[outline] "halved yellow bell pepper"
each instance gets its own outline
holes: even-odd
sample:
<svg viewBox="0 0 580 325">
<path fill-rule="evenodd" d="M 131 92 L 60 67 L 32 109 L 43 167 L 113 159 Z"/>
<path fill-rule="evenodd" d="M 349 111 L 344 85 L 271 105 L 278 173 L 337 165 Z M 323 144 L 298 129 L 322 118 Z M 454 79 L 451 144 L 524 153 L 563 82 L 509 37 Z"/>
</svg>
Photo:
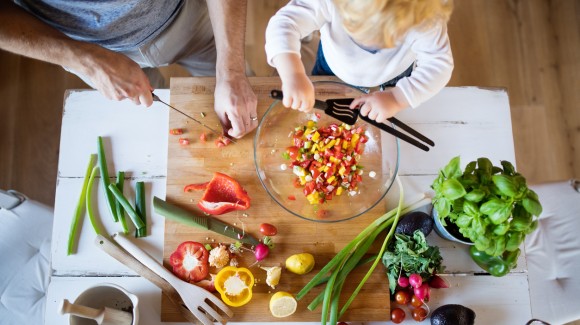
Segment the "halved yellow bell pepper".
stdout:
<svg viewBox="0 0 580 325">
<path fill-rule="evenodd" d="M 222 301 L 228 305 L 234 307 L 243 306 L 251 300 L 252 296 L 252 291 L 254 284 L 254 277 L 250 270 L 244 267 L 239 268 L 231 266 L 227 266 L 218 272 L 214 280 L 215 289 L 220 293 Z"/>
</svg>

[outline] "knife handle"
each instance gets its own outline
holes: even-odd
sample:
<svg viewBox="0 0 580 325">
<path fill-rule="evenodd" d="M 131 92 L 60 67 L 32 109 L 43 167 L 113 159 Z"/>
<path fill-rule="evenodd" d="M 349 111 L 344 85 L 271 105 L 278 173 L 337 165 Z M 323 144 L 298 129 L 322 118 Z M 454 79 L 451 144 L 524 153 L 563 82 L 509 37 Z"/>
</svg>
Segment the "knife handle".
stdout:
<svg viewBox="0 0 580 325">
<path fill-rule="evenodd" d="M 171 204 L 157 197 L 154 197 L 153 202 L 154 211 L 168 219 L 191 226 L 203 229 L 204 230 L 209 230 L 208 225 L 207 218 L 202 217 L 193 215 L 192 213 L 186 210 Z"/>
<path fill-rule="evenodd" d="M 270 97 L 274 99 L 283 100 L 283 92 L 280 90 L 279 90 L 273 89 L 275 90 L 271 90 Z M 315 100 L 314 106 L 313 107 L 318 109 L 325 110 L 328 108 L 328 104 L 326 102 L 319 100 Z"/>
</svg>

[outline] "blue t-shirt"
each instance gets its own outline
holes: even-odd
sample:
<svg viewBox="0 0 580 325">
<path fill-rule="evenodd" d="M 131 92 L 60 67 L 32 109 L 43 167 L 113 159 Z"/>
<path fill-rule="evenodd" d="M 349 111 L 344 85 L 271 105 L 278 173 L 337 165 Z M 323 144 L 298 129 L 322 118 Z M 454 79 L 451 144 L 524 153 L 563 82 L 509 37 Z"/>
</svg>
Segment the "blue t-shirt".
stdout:
<svg viewBox="0 0 580 325">
<path fill-rule="evenodd" d="M 183 5 L 184 0 L 103 0 L 97 1 L 75 0 L 15 0 L 16 3 L 46 23 L 59 30 L 68 36 L 76 40 L 94 43 L 115 51 L 122 51 L 136 48 L 148 42 L 161 33 L 174 19 Z"/>
</svg>

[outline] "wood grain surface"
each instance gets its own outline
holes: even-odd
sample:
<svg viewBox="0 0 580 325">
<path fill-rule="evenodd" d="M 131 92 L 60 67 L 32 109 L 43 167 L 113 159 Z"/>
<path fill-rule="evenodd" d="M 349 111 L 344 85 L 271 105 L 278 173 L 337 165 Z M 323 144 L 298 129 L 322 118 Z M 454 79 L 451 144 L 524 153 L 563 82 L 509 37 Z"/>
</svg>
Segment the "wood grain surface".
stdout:
<svg viewBox="0 0 580 325">
<path fill-rule="evenodd" d="M 299 302 L 297 313 L 289 317 L 280 319 L 271 316 L 268 306 L 271 295 L 278 291 L 286 291 L 295 294 L 348 242 L 377 217 L 386 211 L 386 206 L 380 204 L 365 215 L 346 222 L 326 224 L 303 220 L 285 211 L 272 200 L 260 183 L 255 168 L 253 158 L 253 133 L 233 144 L 223 148 L 216 148 L 213 135 L 204 143 L 199 140 L 200 132 L 207 132 L 194 122 L 189 121 L 179 113 L 171 111 L 169 122 L 169 128 L 184 128 L 186 132 L 180 136 L 169 136 L 168 149 L 167 201 L 199 213 L 196 203 L 203 193 L 183 193 L 184 184 L 209 182 L 214 172 L 222 172 L 238 180 L 251 196 L 252 202 L 250 209 L 226 214 L 215 217 L 244 229 L 259 238 L 259 223 L 268 222 L 277 226 L 279 233 L 273 238 L 276 245 L 269 256 L 259 264 L 255 264 L 252 252 L 244 254 L 240 266 L 249 266 L 257 280 L 252 301 L 243 307 L 235 308 L 234 321 L 252 322 L 275 321 L 320 321 L 320 308 L 311 313 L 306 307 L 322 289 L 316 288 Z M 178 78 L 171 81 L 170 101 L 173 106 L 201 120 L 213 128 L 221 130 L 213 109 L 214 78 Z M 390 318 L 388 285 L 383 266 L 379 265 L 347 312 L 340 320 L 353 321 L 385 321 Z M 189 240 L 213 244 L 220 242 L 231 243 L 232 239 L 166 220 L 164 246 L 164 264 L 169 267 L 168 258 L 181 242 Z M 266 266 L 283 265 L 287 256 L 308 251 L 315 256 L 316 264 L 315 269 L 306 275 L 295 275 L 283 269 L 280 284 L 273 290 L 265 284 L 266 271 L 259 269 L 260 265 Z M 268 96 L 270 90 L 281 87 L 277 78 L 252 78 L 251 82 L 258 97 L 258 116 L 262 116 L 272 101 Z M 344 286 L 342 300 L 346 300 L 367 271 L 367 267 L 361 267 Z M 162 299 L 162 321 L 179 321 L 183 320 L 177 311 L 168 300 Z M 187 137 L 192 142 L 187 147 L 179 144 L 178 137 Z M 319 78 L 315 80 L 327 80 L 330 78 Z M 218 270 L 212 269 L 213 274 Z"/>
</svg>

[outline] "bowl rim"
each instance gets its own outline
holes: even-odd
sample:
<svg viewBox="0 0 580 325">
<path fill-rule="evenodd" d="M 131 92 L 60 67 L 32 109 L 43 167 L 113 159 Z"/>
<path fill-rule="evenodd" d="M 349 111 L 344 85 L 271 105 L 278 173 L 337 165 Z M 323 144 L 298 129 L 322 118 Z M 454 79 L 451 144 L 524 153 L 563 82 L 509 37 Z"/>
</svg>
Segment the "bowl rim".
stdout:
<svg viewBox="0 0 580 325">
<path fill-rule="evenodd" d="M 262 125 L 264 122 L 265 118 L 280 100 L 275 99 L 262 116 L 259 123 L 254 137 L 253 146 L 254 163 L 258 179 L 268 195 L 282 208 L 293 215 L 305 220 L 321 223 L 336 223 L 351 220 L 368 212 L 375 207 L 378 203 L 382 201 L 386 195 L 390 190 L 395 182 L 396 177 L 398 177 L 398 170 L 400 162 L 400 144 L 399 139 L 395 137 L 396 149 L 396 163 L 393 172 L 393 176 L 390 183 L 384 192 L 376 201 L 363 211 L 348 218 L 333 220 L 316 219 L 308 218 L 292 211 L 279 201 L 275 196 L 271 194 L 260 175 L 260 171 L 257 162 L 257 150 L 258 138 L 262 130 Z M 334 84 L 351 88 L 358 91 L 362 94 L 367 94 L 358 87 L 356 87 L 342 82 L 327 80 L 329 81 L 314 81 L 312 82 L 316 89 L 316 84 Z"/>
</svg>

